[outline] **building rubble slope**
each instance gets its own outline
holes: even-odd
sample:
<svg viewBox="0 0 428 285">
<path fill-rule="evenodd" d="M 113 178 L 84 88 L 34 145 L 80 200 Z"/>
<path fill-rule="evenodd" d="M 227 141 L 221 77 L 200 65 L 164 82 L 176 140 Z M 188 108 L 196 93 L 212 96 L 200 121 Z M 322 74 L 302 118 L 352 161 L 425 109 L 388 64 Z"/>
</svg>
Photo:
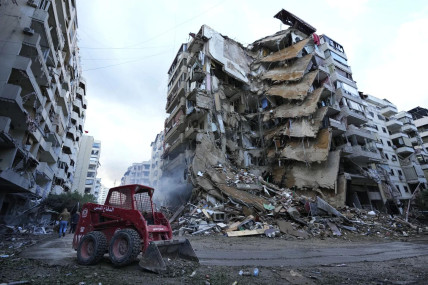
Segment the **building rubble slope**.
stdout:
<svg viewBox="0 0 428 285">
<path fill-rule="evenodd" d="M 319 39 L 313 27 L 283 9 L 275 17 L 291 27 L 259 40 L 245 48 L 239 43 L 218 33 L 205 25 L 192 38 L 186 49 L 188 78 L 187 92 L 181 99 L 179 91 L 168 97 L 167 110 L 171 115 L 166 122 L 165 134 L 164 175 L 174 161 L 174 152 L 187 142 L 184 161 L 185 179 L 193 185 L 191 202 L 184 206 L 163 209 L 170 212 L 170 221 L 177 234 L 198 234 L 221 233 L 230 236 L 261 235 L 273 236 L 284 235 L 300 238 L 335 236 L 354 234 L 400 237 L 415 233 L 423 232 L 426 228 L 405 221 L 403 217 L 396 217 L 369 209 L 361 209 L 345 206 L 346 194 L 346 178 L 340 170 L 344 152 L 338 147 L 333 147 L 332 138 L 339 130 L 326 123 L 331 119 L 346 125 L 346 113 L 338 111 L 333 113 L 334 103 L 327 106 L 324 102 L 340 102 L 341 93 L 336 91 L 331 82 L 328 69 L 323 64 L 323 53 L 318 49 Z M 382 196 L 393 196 L 384 186 Z M 368 178 L 373 171 L 360 170 Z M 172 109 L 173 102 L 179 107 Z"/>
</svg>

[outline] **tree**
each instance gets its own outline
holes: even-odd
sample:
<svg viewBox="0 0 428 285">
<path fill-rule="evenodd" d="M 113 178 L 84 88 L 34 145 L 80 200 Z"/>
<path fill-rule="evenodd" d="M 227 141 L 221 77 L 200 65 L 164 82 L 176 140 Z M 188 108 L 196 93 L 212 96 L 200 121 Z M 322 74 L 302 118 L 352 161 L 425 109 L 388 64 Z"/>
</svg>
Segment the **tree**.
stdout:
<svg viewBox="0 0 428 285">
<path fill-rule="evenodd" d="M 82 195 L 77 192 L 67 192 L 58 195 L 56 194 L 50 194 L 42 203 L 45 207 L 50 208 L 57 212 L 62 212 L 63 209 L 66 208 L 71 212 L 78 210 L 77 207 L 78 203 L 80 208 L 84 204 L 88 202 L 96 203 L 95 197 L 91 194 L 86 194 Z"/>
</svg>

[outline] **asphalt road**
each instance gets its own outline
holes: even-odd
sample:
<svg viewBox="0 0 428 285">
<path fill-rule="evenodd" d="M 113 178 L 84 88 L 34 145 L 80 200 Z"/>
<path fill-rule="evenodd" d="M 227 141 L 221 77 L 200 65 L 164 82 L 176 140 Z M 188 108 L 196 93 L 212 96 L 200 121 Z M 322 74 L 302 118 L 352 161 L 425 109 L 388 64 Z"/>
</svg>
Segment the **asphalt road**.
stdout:
<svg viewBox="0 0 428 285">
<path fill-rule="evenodd" d="M 327 245 L 306 247 L 307 241 L 301 241 L 301 244 L 289 246 L 287 241 L 264 241 L 265 246 L 258 246 L 257 241 L 250 247 L 245 239 L 216 238 L 206 237 L 191 242 L 202 265 L 239 266 L 308 266 L 347 264 L 366 261 L 373 262 L 387 261 L 402 258 L 408 258 L 422 256 L 428 256 L 428 243 L 415 241 L 405 242 L 379 242 L 343 245 L 337 246 L 333 243 Z M 21 253 L 21 257 L 42 260 L 49 264 L 65 265 L 76 262 L 76 252 L 71 247 L 72 235 L 66 235 L 66 237 L 49 239 L 25 250 Z"/>
<path fill-rule="evenodd" d="M 389 243 L 379 243 L 346 247 L 334 247 L 314 249 L 302 248 L 285 249 L 281 248 L 265 250 L 247 250 L 243 251 L 236 248 L 232 250 L 197 250 L 197 254 L 200 260 L 201 264 L 208 265 L 235 266 L 287 266 L 296 267 L 301 266 L 336 265 L 367 261 L 372 262 L 379 262 L 402 258 L 407 258 L 428 255 L 428 244 L 408 242 L 391 242 Z"/>
</svg>

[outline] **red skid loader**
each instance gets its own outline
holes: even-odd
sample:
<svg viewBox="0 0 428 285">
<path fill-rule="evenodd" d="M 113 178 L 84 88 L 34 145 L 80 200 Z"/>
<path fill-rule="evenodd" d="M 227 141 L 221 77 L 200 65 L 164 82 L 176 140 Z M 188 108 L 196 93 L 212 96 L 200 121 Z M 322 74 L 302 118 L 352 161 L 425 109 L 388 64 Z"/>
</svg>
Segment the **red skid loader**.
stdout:
<svg viewBox="0 0 428 285">
<path fill-rule="evenodd" d="M 146 186 L 134 184 L 116 187 L 110 189 L 104 205 L 89 203 L 84 204 L 82 209 L 81 214 L 75 233 L 72 246 L 77 252 L 78 264 L 87 265 L 97 264 L 107 251 L 111 261 L 116 266 L 124 266 L 136 260 L 141 251 L 142 257 L 139 264 L 142 268 L 155 272 L 159 272 L 167 268 L 163 258 L 182 258 L 198 262 L 199 261 L 192 247 L 187 239 L 173 239 L 171 227 L 168 221 L 161 212 L 155 212 L 152 200 L 154 189 Z"/>
</svg>

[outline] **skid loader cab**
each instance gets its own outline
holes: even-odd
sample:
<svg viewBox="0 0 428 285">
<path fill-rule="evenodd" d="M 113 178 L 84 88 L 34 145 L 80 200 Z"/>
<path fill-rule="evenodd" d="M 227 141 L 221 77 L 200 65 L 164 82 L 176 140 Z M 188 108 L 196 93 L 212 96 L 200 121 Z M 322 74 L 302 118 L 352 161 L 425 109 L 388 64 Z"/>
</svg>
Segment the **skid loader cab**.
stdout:
<svg viewBox="0 0 428 285">
<path fill-rule="evenodd" d="M 172 240 L 172 228 L 163 213 L 156 211 L 152 201 L 154 189 L 145 185 L 132 184 L 111 188 L 103 205 L 87 203 L 82 208 L 82 212 L 73 240 L 73 248 L 77 250 L 78 263 L 85 265 L 96 264 L 108 251 L 110 259 L 115 266 L 127 265 L 135 260 L 140 252 L 144 252 L 140 267 L 157 272 L 166 269 L 162 257 L 178 257 L 198 261 L 193 249 L 187 239 L 181 240 Z"/>
<path fill-rule="evenodd" d="M 108 194 L 106 198 L 105 205 L 125 209 L 134 210 L 138 210 L 143 215 L 146 220 L 150 219 L 151 224 L 155 224 L 154 217 L 156 216 L 155 213 L 152 200 L 154 189 L 148 186 L 140 185 L 134 184 L 136 185 L 129 185 L 116 187 L 111 189 Z"/>
</svg>

